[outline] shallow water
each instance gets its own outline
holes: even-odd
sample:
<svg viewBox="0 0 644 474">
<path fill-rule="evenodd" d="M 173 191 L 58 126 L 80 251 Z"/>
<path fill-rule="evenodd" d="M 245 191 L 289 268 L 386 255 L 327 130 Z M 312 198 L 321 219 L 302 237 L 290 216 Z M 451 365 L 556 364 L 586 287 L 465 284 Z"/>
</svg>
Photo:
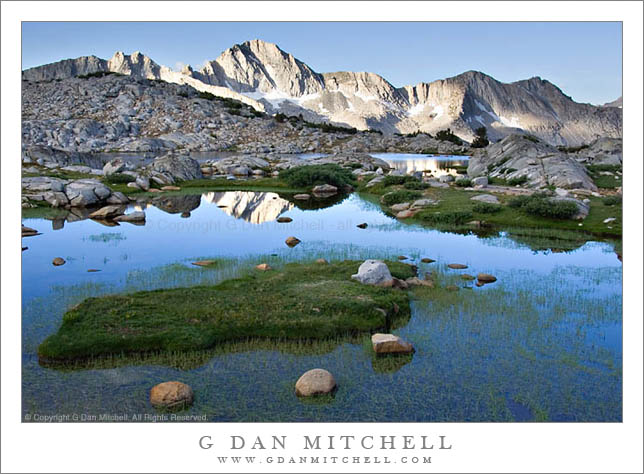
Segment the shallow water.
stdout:
<svg viewBox="0 0 644 474">
<path fill-rule="evenodd" d="M 537 251 L 503 233 L 490 238 L 443 232 L 400 223 L 381 212 L 380 207 L 354 194 L 329 207 L 310 211 L 275 193 L 224 192 L 174 198 L 173 205 L 147 206 L 145 227 L 125 223 L 111 228 L 90 220 L 66 223 L 57 231 L 47 219 L 24 219 L 24 224 L 44 234 L 23 239 L 23 306 L 23 415 L 66 413 L 154 413 L 147 401 L 149 388 L 164 380 L 181 380 L 191 385 L 196 395 L 195 405 L 186 413 L 204 414 L 212 421 L 573 421 L 616 421 L 621 419 L 622 326 L 621 321 L 621 264 L 609 244 L 591 241 L 570 252 Z M 403 254 L 419 265 L 420 273 L 438 268 L 445 282 L 470 287 L 444 265 L 453 262 L 469 264 L 466 273 L 494 273 L 500 280 L 483 288 L 461 289 L 452 300 L 414 300 L 411 321 L 395 332 L 414 344 L 416 352 L 409 360 L 377 360 L 372 357 L 368 335 L 360 340 L 293 348 L 291 344 L 233 346 L 182 370 L 152 363 L 115 368 L 63 371 L 39 366 L 35 353 L 39 343 L 57 329 L 65 309 L 86 297 L 114 292 L 215 282 L 266 261 L 278 267 L 282 262 L 325 258 L 332 260 L 396 257 Z M 325 405 L 298 401 L 292 386 L 301 373 L 313 367 L 323 367 L 334 373 L 340 387 L 334 399 Z M 190 262 L 205 258 L 229 258 L 223 269 L 210 270 L 192 266 Z M 292 234 L 303 242 L 291 250 L 283 241 Z M 50 263 L 58 255 L 68 262 L 57 268 Z M 292 223 L 276 223 L 278 215 L 292 217 Z M 421 256 L 438 260 L 432 264 L 419 264 Z M 355 227 L 365 221 L 368 229 Z"/>
<path fill-rule="evenodd" d="M 371 153 L 372 156 L 385 160 L 393 168 L 405 174 L 411 174 L 416 172 L 420 172 L 427 176 L 439 177 L 445 175 L 458 176 L 458 171 L 455 166 L 467 166 L 469 157 L 465 156 L 439 155 L 408 154 L 404 153 Z"/>
</svg>

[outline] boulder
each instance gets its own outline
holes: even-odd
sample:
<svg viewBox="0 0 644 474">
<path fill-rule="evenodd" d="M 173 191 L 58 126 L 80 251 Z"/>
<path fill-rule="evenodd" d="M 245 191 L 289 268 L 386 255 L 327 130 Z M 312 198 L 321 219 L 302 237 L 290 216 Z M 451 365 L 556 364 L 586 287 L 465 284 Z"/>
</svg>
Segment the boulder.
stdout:
<svg viewBox="0 0 644 474">
<path fill-rule="evenodd" d="M 108 176 L 117 173 L 119 173 L 125 169 L 126 163 L 121 159 L 117 158 L 106 163 L 103 167 L 103 175 Z"/>
<path fill-rule="evenodd" d="M 391 284 L 393 278 L 386 264 L 380 260 L 373 260 L 369 259 L 362 263 L 358 269 L 358 273 L 351 276 L 351 278 L 356 280 L 364 284 L 379 285 Z"/>
<path fill-rule="evenodd" d="M 293 236 L 289 236 L 285 241 L 286 245 L 287 245 L 290 247 L 294 247 L 300 243 L 301 241 L 295 237 Z"/>
<path fill-rule="evenodd" d="M 112 220 L 120 222 L 142 222 L 146 220 L 146 216 L 144 212 L 140 211 L 136 211 L 129 214 L 119 215 Z"/>
<path fill-rule="evenodd" d="M 476 177 L 471 180 L 472 186 L 486 187 L 489 183 L 487 182 L 489 181 L 487 176 L 479 176 L 481 177 Z"/>
<path fill-rule="evenodd" d="M 500 204 L 500 203 L 497 197 L 493 195 L 489 194 L 481 194 L 483 195 L 478 195 L 471 198 L 472 201 L 474 201 L 492 204 Z"/>
<path fill-rule="evenodd" d="M 277 220 L 278 223 L 288 223 L 292 222 L 293 219 L 289 217 L 283 216 L 282 217 L 278 217 Z"/>
<path fill-rule="evenodd" d="M 447 183 L 452 182 L 455 180 L 454 176 L 450 175 L 443 175 L 438 178 L 438 179 L 440 183 Z"/>
<path fill-rule="evenodd" d="M 109 204 L 128 204 L 129 200 L 127 196 L 126 196 L 121 192 L 114 192 L 105 200 Z"/>
<path fill-rule="evenodd" d="M 467 265 L 455 263 L 451 263 L 447 265 L 449 267 L 447 268 L 456 269 L 467 269 L 468 267 Z"/>
<path fill-rule="evenodd" d="M 60 266 L 65 264 L 66 262 L 63 258 L 57 257 L 53 259 L 52 264 L 55 266 Z"/>
<path fill-rule="evenodd" d="M 401 338 L 392 334 L 385 334 L 377 333 L 372 335 L 371 340 L 373 349 L 376 354 L 404 354 L 413 353 L 414 349 L 412 345 Z"/>
<path fill-rule="evenodd" d="M 438 203 L 436 200 L 430 199 L 421 199 L 414 201 L 414 203 L 410 206 L 413 208 L 420 208 L 435 205 Z"/>
<path fill-rule="evenodd" d="M 321 264 L 328 264 L 328 261 L 327 260 L 323 258 L 320 258 L 316 260 L 316 263 Z"/>
<path fill-rule="evenodd" d="M 43 196 L 44 200 L 49 203 L 53 207 L 63 207 L 69 204 L 69 200 L 66 195 L 62 192 L 46 192 Z"/>
<path fill-rule="evenodd" d="M 336 194 L 338 192 L 338 188 L 332 185 L 326 184 L 322 184 L 324 185 L 319 185 L 315 186 L 312 190 L 313 194 L 320 195 L 324 195 L 328 196 Z"/>
<path fill-rule="evenodd" d="M 409 201 L 405 203 L 400 203 L 392 205 L 390 208 L 393 212 L 398 212 L 403 211 L 409 209 L 410 205 Z"/>
<path fill-rule="evenodd" d="M 149 177 L 141 176 L 136 178 L 135 183 L 139 188 L 147 192 L 150 188 L 150 181 Z"/>
<path fill-rule="evenodd" d="M 124 214 L 125 210 L 125 206 L 115 205 L 111 205 L 109 206 L 105 206 L 100 209 L 89 214 L 88 218 L 95 219 L 107 219 L 118 216 Z"/>
<path fill-rule="evenodd" d="M 297 396 L 304 397 L 327 394 L 332 393 L 337 387 L 336 381 L 331 373 L 323 369 L 316 368 L 308 371 L 301 376 L 297 381 L 295 385 L 295 392 Z"/>
<path fill-rule="evenodd" d="M 259 264 L 255 267 L 257 270 L 266 271 L 273 269 L 266 263 L 261 263 L 263 264 Z"/>
<path fill-rule="evenodd" d="M 193 391 L 190 386 L 176 381 L 171 381 L 158 384 L 150 390 L 150 401 L 153 406 L 157 408 L 163 408 L 167 409 L 182 408 L 189 406 L 193 403 L 194 397 Z"/>
<path fill-rule="evenodd" d="M 405 210 L 401 211 L 396 214 L 396 218 L 401 219 L 409 218 L 413 216 L 414 214 L 414 212 L 410 210 Z"/>
<path fill-rule="evenodd" d="M 183 181 L 199 179 L 204 178 L 199 163 L 195 160 L 187 156 L 173 154 L 169 154 L 155 159 L 151 165 L 151 169 L 156 172 L 170 176 L 173 179 Z M 174 184 L 172 183 L 163 183 L 166 184 Z"/>
<path fill-rule="evenodd" d="M 405 280 L 408 286 L 419 286 L 434 287 L 434 284 L 432 280 L 422 280 L 417 277 L 412 277 Z"/>
<path fill-rule="evenodd" d="M 32 228 L 22 225 L 21 228 L 22 233 L 22 237 L 29 236 L 39 235 L 40 233 L 36 230 Z"/>
<path fill-rule="evenodd" d="M 479 282 L 486 283 L 491 283 L 496 281 L 497 279 L 496 277 L 490 274 L 484 273 L 480 273 L 477 275 L 477 279 Z"/>
</svg>

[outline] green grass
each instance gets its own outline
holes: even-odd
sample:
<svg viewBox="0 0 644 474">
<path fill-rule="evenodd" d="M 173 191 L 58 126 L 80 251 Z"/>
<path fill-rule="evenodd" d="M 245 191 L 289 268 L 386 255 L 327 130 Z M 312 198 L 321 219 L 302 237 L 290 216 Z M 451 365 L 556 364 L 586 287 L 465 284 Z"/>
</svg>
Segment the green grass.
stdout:
<svg viewBox="0 0 644 474">
<path fill-rule="evenodd" d="M 410 315 L 408 293 L 392 289 L 363 285 L 349 278 L 360 266 L 360 261 L 344 261 L 327 265 L 295 263 L 285 265 L 282 269 L 265 272 L 255 272 L 211 286 L 165 289 L 87 299 L 65 313 L 62 324 L 57 333 L 47 338 L 38 348 L 39 358 L 49 361 L 90 358 L 123 353 L 140 353 L 166 351 L 189 351 L 210 349 L 224 342 L 254 338 L 279 339 L 321 339 L 384 329 L 392 323 L 406 322 Z M 387 262 L 393 275 L 402 279 L 414 275 L 411 265 L 397 262 Z M 393 316 L 391 321 L 376 309 L 381 308 Z M 394 315 L 395 304 L 400 311 Z"/>
<path fill-rule="evenodd" d="M 597 187 L 601 189 L 614 189 L 622 186 L 622 177 L 616 174 L 622 171 L 622 166 L 618 165 L 587 165 L 586 168 Z M 609 172 L 614 174 L 612 175 L 605 175 L 601 172 Z"/>
<path fill-rule="evenodd" d="M 393 191 L 384 195 L 382 199 L 383 204 L 390 206 L 394 204 L 408 202 L 418 199 L 422 197 L 422 193 L 417 191 L 403 190 L 399 190 L 397 191 Z"/>
<path fill-rule="evenodd" d="M 423 211 L 411 218 L 405 219 L 404 225 L 415 224 L 421 224 L 449 231 L 466 229 L 454 228 L 426 215 L 433 213 L 472 212 L 472 220 L 485 222 L 489 226 L 497 228 L 519 228 L 548 229 L 554 233 L 568 231 L 573 231 L 578 233 L 580 239 L 588 240 L 591 236 L 598 237 L 621 237 L 622 233 L 621 219 L 622 207 L 621 202 L 613 205 L 605 205 L 600 197 L 589 197 L 590 213 L 583 221 L 568 219 L 555 219 L 528 214 L 507 205 L 513 197 L 501 194 L 496 194 L 502 206 L 501 210 L 492 214 L 475 212 L 471 198 L 479 193 L 464 190 L 454 186 L 447 188 L 431 188 L 422 192 L 420 198 L 428 198 L 440 201 L 431 210 Z M 381 184 L 368 188 L 363 187 L 366 182 L 362 181 L 358 190 L 365 199 L 377 203 L 377 197 L 382 196 L 391 191 L 391 187 L 385 188 Z M 614 217 L 618 218 L 609 227 L 602 221 L 609 217 Z M 404 190 L 399 192 L 410 192 Z M 373 195 L 374 199 L 368 197 Z"/>
<path fill-rule="evenodd" d="M 473 212 L 483 214 L 491 214 L 495 213 L 500 212 L 502 208 L 500 205 L 491 203 L 481 202 L 477 202 L 472 209 Z"/>
</svg>

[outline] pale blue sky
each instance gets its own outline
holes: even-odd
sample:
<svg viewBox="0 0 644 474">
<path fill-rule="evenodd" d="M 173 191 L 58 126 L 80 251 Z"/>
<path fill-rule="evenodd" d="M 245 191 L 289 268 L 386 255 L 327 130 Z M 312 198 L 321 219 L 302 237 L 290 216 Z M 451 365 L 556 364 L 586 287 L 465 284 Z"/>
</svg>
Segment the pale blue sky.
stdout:
<svg viewBox="0 0 644 474">
<path fill-rule="evenodd" d="M 396 87 L 450 77 L 469 70 L 480 70 L 505 83 L 537 76 L 553 82 L 576 101 L 600 104 L 613 100 L 621 95 L 622 45 L 622 28 L 619 22 L 572 23 L 568 22 L 504 22 L 461 23 L 457 22 L 362 23 L 266 22 L 255 23 L 235 22 L 190 23 L 88 22 L 24 22 L 22 30 L 22 53 L 23 69 L 64 59 L 92 54 L 107 59 L 117 50 L 129 53 L 139 50 L 160 64 L 173 67 L 180 63 L 190 64 L 195 68 L 206 60 L 215 59 L 220 53 L 234 44 L 253 39 L 260 39 L 275 43 L 319 73 L 344 70 L 373 72 L 383 76 Z"/>
</svg>

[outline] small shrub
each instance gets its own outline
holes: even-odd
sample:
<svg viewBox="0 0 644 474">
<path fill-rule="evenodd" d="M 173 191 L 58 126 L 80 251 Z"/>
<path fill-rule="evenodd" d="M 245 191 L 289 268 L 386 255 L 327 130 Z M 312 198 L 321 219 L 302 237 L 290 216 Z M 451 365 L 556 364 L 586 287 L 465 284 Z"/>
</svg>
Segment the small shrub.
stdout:
<svg viewBox="0 0 644 474">
<path fill-rule="evenodd" d="M 115 173 L 104 177 L 104 181 L 109 184 L 126 184 L 135 181 L 135 178 L 129 175 L 121 173 Z"/>
<path fill-rule="evenodd" d="M 510 207 L 518 209 L 527 214 L 535 216 L 558 219 L 569 219 L 578 213 L 578 207 L 574 202 L 566 201 L 554 201 L 549 199 L 545 194 L 537 193 L 531 196 L 519 196 L 510 200 L 508 204 Z"/>
<path fill-rule="evenodd" d="M 413 176 L 409 175 L 386 175 L 383 182 L 385 186 L 398 185 L 403 185 L 408 182 L 415 181 L 420 181 Z"/>
<path fill-rule="evenodd" d="M 532 135 L 524 135 L 524 138 L 534 143 L 539 143 L 540 141 L 538 138 Z"/>
<path fill-rule="evenodd" d="M 489 141 L 487 137 L 487 128 L 483 126 L 476 129 L 475 134 L 476 135 L 471 145 L 472 148 L 483 148 L 489 145 Z"/>
<path fill-rule="evenodd" d="M 589 144 L 582 144 L 582 145 L 575 147 L 557 146 L 558 150 L 564 153 L 575 153 L 585 149 L 589 148 Z"/>
<path fill-rule="evenodd" d="M 344 186 L 354 184 L 355 178 L 350 170 L 343 168 L 336 164 L 324 164 L 322 165 L 317 165 L 301 166 L 281 171 L 279 177 L 287 182 L 290 186 L 297 187 L 310 187 L 321 184 L 330 184 L 339 188 Z"/>
<path fill-rule="evenodd" d="M 199 92 L 198 97 L 202 99 L 211 100 L 211 101 L 216 99 L 216 96 L 208 92 Z"/>
<path fill-rule="evenodd" d="M 460 225 L 465 223 L 472 219 L 473 215 L 471 211 L 453 211 L 449 212 L 423 212 L 418 214 L 417 216 L 424 221 L 433 224 L 456 225 Z"/>
<path fill-rule="evenodd" d="M 614 196 L 608 196 L 603 198 L 602 201 L 604 205 L 609 206 L 618 205 L 622 203 L 622 196 L 616 195 L 612 195 Z"/>
<path fill-rule="evenodd" d="M 113 75 L 122 76 L 123 74 L 118 73 L 110 71 L 96 71 L 98 72 L 91 73 L 84 75 L 80 75 L 76 77 L 82 79 L 97 78 L 101 78 L 109 75 Z"/>
<path fill-rule="evenodd" d="M 428 188 L 429 184 L 416 180 L 411 180 L 406 182 L 405 182 L 403 186 L 405 189 L 414 190 L 423 190 Z"/>
<path fill-rule="evenodd" d="M 422 197 L 421 193 L 417 191 L 403 190 L 394 191 L 384 195 L 382 200 L 385 205 L 389 206 L 400 203 L 413 201 Z"/>
<path fill-rule="evenodd" d="M 507 183 L 508 185 L 513 186 L 525 184 L 528 180 L 528 179 L 527 175 L 522 175 L 522 176 L 509 179 Z"/>
<path fill-rule="evenodd" d="M 446 129 L 448 130 L 443 130 L 436 133 L 436 139 L 443 141 L 448 141 L 453 143 L 457 145 L 461 145 L 462 144 L 462 140 L 452 132 L 450 128 Z"/>
<path fill-rule="evenodd" d="M 473 211 L 477 213 L 490 214 L 498 212 L 502 209 L 501 205 L 497 204 L 482 202 L 477 202 L 473 207 Z"/>
<path fill-rule="evenodd" d="M 458 187 L 471 187 L 472 183 L 472 180 L 468 178 L 460 178 L 456 180 L 455 181 L 455 185 Z"/>
<path fill-rule="evenodd" d="M 601 172 L 611 172 L 616 173 L 617 171 L 621 171 L 622 167 L 621 165 L 598 164 L 596 165 L 587 165 L 586 167 L 588 171 L 592 173 Z"/>
</svg>

